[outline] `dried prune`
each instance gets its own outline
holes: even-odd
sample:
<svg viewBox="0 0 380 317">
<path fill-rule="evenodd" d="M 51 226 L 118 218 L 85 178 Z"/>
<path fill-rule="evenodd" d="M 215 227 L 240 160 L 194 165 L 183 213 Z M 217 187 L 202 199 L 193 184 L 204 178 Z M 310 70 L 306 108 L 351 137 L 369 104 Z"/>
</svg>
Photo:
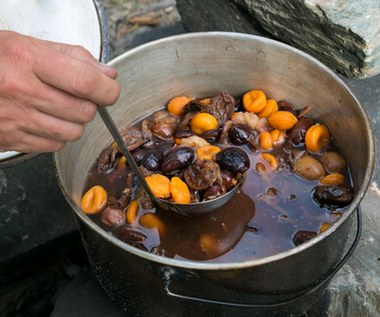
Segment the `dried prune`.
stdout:
<svg viewBox="0 0 380 317">
<path fill-rule="evenodd" d="M 311 231 L 297 231 L 293 238 L 293 241 L 296 246 L 300 245 L 301 244 L 310 240 L 316 236 L 317 236 L 317 232 Z"/>
<path fill-rule="evenodd" d="M 161 170 L 163 174 L 169 175 L 174 174 L 184 169 L 188 166 L 193 163 L 196 158 L 196 154 L 193 148 L 184 146 L 182 147 L 176 147 L 172 149 L 166 154 L 163 162 L 161 166 Z"/>
<path fill-rule="evenodd" d="M 291 140 L 293 144 L 297 146 L 305 143 L 305 135 L 308 128 L 314 124 L 314 120 L 313 120 L 309 118 L 303 117 L 298 120 L 298 121 L 290 131 L 289 133 L 289 137 Z"/>
<path fill-rule="evenodd" d="M 132 243 L 132 242 L 136 243 L 140 243 L 144 242 L 147 238 L 145 234 L 139 231 L 135 230 L 128 226 L 123 226 L 119 231 L 117 235 L 118 238 L 123 241 L 128 243 Z"/>
<path fill-rule="evenodd" d="M 162 151 L 158 150 L 154 151 L 150 151 L 145 154 L 142 160 L 142 164 L 147 170 L 152 171 L 156 171 L 160 170 L 162 164 L 164 159 Z"/>
<path fill-rule="evenodd" d="M 233 126 L 228 130 L 228 135 L 229 141 L 235 145 L 241 145 L 246 144 L 248 143 L 250 138 L 253 133 L 253 131 L 249 126 L 242 124 L 237 124 Z"/>
<path fill-rule="evenodd" d="M 344 185 L 327 185 L 325 186 L 315 186 L 313 193 L 313 199 L 322 207 L 326 207 L 330 209 L 334 209 L 340 207 L 344 207 L 350 204 L 354 198 L 354 193 L 352 187 Z"/>
<path fill-rule="evenodd" d="M 230 147 L 224 149 L 215 155 L 215 159 L 221 168 L 225 170 L 234 174 L 240 172 L 240 173 L 244 172 L 248 170 L 250 166 L 250 161 L 248 156 L 245 151 L 239 148 L 235 147 Z"/>
</svg>

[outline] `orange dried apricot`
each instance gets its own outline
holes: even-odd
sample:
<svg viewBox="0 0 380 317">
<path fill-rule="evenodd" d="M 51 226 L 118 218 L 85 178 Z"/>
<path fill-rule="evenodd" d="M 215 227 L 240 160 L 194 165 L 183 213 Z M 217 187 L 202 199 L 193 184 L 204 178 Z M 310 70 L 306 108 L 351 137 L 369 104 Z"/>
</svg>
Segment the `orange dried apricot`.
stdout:
<svg viewBox="0 0 380 317">
<path fill-rule="evenodd" d="M 278 105 L 276 101 L 277 100 L 272 99 L 268 99 L 266 104 L 263 110 L 261 111 L 257 114 L 259 118 L 267 118 L 272 114 L 278 111 Z"/>
<path fill-rule="evenodd" d="M 99 185 L 95 185 L 86 192 L 83 196 L 81 200 L 81 208 L 84 213 L 89 214 L 96 214 L 100 212 L 105 208 L 107 201 L 107 193 L 105 189 L 101 186 Z"/>
<path fill-rule="evenodd" d="M 186 183 L 182 181 L 179 177 L 172 177 L 170 184 L 170 190 L 173 202 L 182 204 L 186 204 L 190 203 L 191 199 L 191 197 L 189 189 Z"/>
<path fill-rule="evenodd" d="M 268 118 L 268 122 L 271 127 L 275 129 L 284 130 L 288 130 L 292 128 L 296 123 L 298 121 L 297 117 L 290 112 L 288 111 L 278 111 L 271 114 Z"/>
<path fill-rule="evenodd" d="M 204 133 L 204 132 L 218 128 L 218 122 L 216 118 L 212 115 L 208 113 L 206 113 L 198 112 L 192 119 L 190 123 L 191 130 L 195 133 L 199 135 Z"/>
<path fill-rule="evenodd" d="M 151 229 L 156 228 L 158 231 L 160 235 L 165 234 L 166 230 L 166 226 L 164 222 L 160 219 L 159 220 L 158 216 L 152 213 L 148 212 L 148 213 L 143 214 L 139 219 L 140 224 L 145 227 L 149 229 Z"/>
<path fill-rule="evenodd" d="M 202 234 L 200 237 L 199 241 L 201 249 L 201 250 L 207 254 L 207 256 L 212 257 L 210 258 L 217 256 L 219 252 L 219 248 L 217 239 L 211 235 L 209 234 Z"/>
<path fill-rule="evenodd" d="M 282 144 L 285 140 L 285 135 L 283 130 L 275 129 L 274 129 L 270 131 L 271 139 L 272 137 L 272 142 L 274 145 L 277 144 Z"/>
<path fill-rule="evenodd" d="M 125 156 L 122 156 L 118 161 L 115 168 L 117 169 L 115 170 L 123 170 L 126 166 L 126 160 Z"/>
<path fill-rule="evenodd" d="M 179 116 L 181 115 L 184 107 L 184 106 L 192 99 L 185 96 L 176 96 L 169 101 L 167 105 L 167 109 L 169 113 Z"/>
<path fill-rule="evenodd" d="M 325 176 L 320 180 L 320 183 L 328 185 L 341 185 L 345 184 L 345 177 L 343 174 L 339 173 L 333 173 Z"/>
<path fill-rule="evenodd" d="M 321 233 L 327 230 L 331 225 L 330 223 L 324 222 L 326 223 L 322 223 L 321 227 L 320 225 L 319 233 Z"/>
<path fill-rule="evenodd" d="M 272 138 L 270 132 L 266 131 L 260 133 L 259 137 L 259 141 L 261 146 L 263 150 L 267 150 L 272 149 L 273 145 Z"/>
<path fill-rule="evenodd" d="M 261 155 L 264 160 L 267 161 L 272 169 L 276 169 L 278 166 L 278 161 L 275 155 L 274 155 L 270 153 L 262 153 Z"/>
<path fill-rule="evenodd" d="M 159 174 L 153 174 L 144 178 L 147 182 L 151 190 L 155 197 L 164 199 L 170 197 L 170 181 L 166 176 Z"/>
<path fill-rule="evenodd" d="M 330 133 L 328 129 L 325 125 L 317 123 L 316 123 L 307 130 L 305 136 L 305 143 L 307 150 L 311 151 L 312 152 L 318 152 L 327 145 L 329 144 L 330 140 Z"/>
<path fill-rule="evenodd" d="M 243 105 L 245 109 L 249 112 L 257 113 L 263 110 L 266 105 L 267 101 L 267 98 L 264 92 L 260 90 L 251 90 L 243 95 Z"/>
<path fill-rule="evenodd" d="M 200 102 L 205 105 L 208 106 L 210 104 L 211 100 L 211 98 L 203 98 L 205 99 L 201 99 Z"/>
<path fill-rule="evenodd" d="M 137 216 L 138 211 L 139 209 L 139 205 L 137 200 L 132 200 L 134 201 L 131 201 L 127 209 L 126 214 L 126 219 L 129 224 L 133 224 L 134 223 Z"/>
<path fill-rule="evenodd" d="M 199 148 L 197 151 L 197 158 L 200 160 L 214 160 L 214 155 L 222 150 L 217 146 L 211 145 L 207 145 L 209 146 L 204 146 Z"/>
</svg>

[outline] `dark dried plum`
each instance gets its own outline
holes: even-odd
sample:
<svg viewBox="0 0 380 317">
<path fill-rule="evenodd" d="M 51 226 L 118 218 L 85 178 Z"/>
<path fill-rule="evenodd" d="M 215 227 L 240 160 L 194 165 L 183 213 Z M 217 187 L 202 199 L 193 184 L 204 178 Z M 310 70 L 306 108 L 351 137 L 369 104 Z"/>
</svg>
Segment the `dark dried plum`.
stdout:
<svg viewBox="0 0 380 317">
<path fill-rule="evenodd" d="M 208 160 L 203 160 L 201 161 L 197 160 L 194 164 L 190 165 L 183 174 L 185 181 L 189 187 L 195 190 L 202 190 L 206 189 L 212 185 L 219 178 L 221 178 L 220 174 L 220 170 L 219 166 L 215 162 Z"/>
<path fill-rule="evenodd" d="M 176 147 L 167 152 L 165 156 L 164 160 L 161 166 L 161 170 L 163 174 L 169 175 L 174 174 L 184 169 L 194 162 L 196 158 L 196 154 L 193 148 L 184 146 L 182 147 Z"/>
<path fill-rule="evenodd" d="M 305 140 L 306 131 L 314 124 L 314 122 L 311 118 L 301 117 L 297 122 L 292 129 L 291 129 L 289 133 L 289 137 L 294 145 L 298 146 L 299 145 L 304 144 Z"/>
<path fill-rule="evenodd" d="M 228 137 L 230 142 L 235 145 L 240 145 L 247 144 L 253 131 L 249 126 L 242 124 L 237 124 L 233 126 L 228 130 Z"/>
<path fill-rule="evenodd" d="M 244 172 L 248 170 L 250 166 L 250 161 L 248 156 L 245 151 L 239 148 L 235 147 L 230 147 L 222 150 L 216 154 L 215 159 L 221 168 L 225 170 L 234 174 L 240 172 L 240 173 Z"/>
<path fill-rule="evenodd" d="M 123 155 L 122 154 L 119 150 L 118 147 L 111 146 L 107 148 L 101 153 L 101 154 L 97 162 L 97 167 L 96 169 L 98 173 L 102 173 L 106 172 L 115 167 L 119 158 Z"/>
<path fill-rule="evenodd" d="M 144 156 L 142 160 L 142 164 L 147 170 L 152 171 L 156 171 L 160 170 L 161 166 L 163 162 L 163 155 L 162 151 L 158 150 L 154 151 L 150 151 L 144 155 Z"/>
<path fill-rule="evenodd" d="M 352 187 L 344 185 L 328 185 L 324 186 L 315 186 L 313 193 L 313 198 L 321 207 L 325 207 L 335 209 L 335 208 L 344 207 L 350 204 L 354 198 L 354 193 Z"/>
<path fill-rule="evenodd" d="M 118 227 L 124 224 L 125 222 L 125 213 L 123 210 L 111 207 L 108 207 L 102 212 L 101 217 L 101 223 L 110 228 L 113 228 Z"/>
<path fill-rule="evenodd" d="M 311 231 L 297 231 L 293 238 L 293 241 L 296 246 L 308 241 L 317 236 L 317 232 Z"/>
<path fill-rule="evenodd" d="M 140 243 L 144 242 L 147 238 L 145 234 L 139 231 L 135 230 L 128 226 L 123 226 L 119 231 L 117 235 L 118 238 L 123 241 L 129 243 L 135 242 L 140 242 Z"/>
<path fill-rule="evenodd" d="M 278 105 L 279 111 L 288 111 L 292 113 L 293 115 L 297 116 L 297 111 L 295 107 L 291 104 L 287 102 L 284 100 L 280 100 L 279 102 L 278 100 Z"/>
<path fill-rule="evenodd" d="M 203 133 L 201 136 L 203 138 L 207 141 L 210 142 L 216 142 L 219 138 L 219 137 L 221 130 L 217 129 L 211 129 L 213 130 L 209 130 Z"/>
</svg>

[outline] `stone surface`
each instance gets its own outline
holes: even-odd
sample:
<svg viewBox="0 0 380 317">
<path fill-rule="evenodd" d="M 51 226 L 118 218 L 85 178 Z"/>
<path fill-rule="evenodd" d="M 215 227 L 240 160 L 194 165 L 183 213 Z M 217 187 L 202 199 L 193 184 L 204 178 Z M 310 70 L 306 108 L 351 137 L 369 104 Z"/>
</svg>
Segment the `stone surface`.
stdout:
<svg viewBox="0 0 380 317">
<path fill-rule="evenodd" d="M 224 0 L 216 2 L 211 0 L 177 0 L 177 5 L 184 24 L 187 29 L 194 31 L 220 30 L 256 33 L 252 28 L 259 23 L 261 27 L 274 37 L 282 41 L 304 50 L 337 71 L 353 78 L 366 78 L 380 73 L 380 2 L 376 0 L 361 1 L 351 0 L 338 0 L 334 1 L 318 0 L 297 0 L 293 1 L 279 0 L 268 1 L 264 0 Z"/>
</svg>

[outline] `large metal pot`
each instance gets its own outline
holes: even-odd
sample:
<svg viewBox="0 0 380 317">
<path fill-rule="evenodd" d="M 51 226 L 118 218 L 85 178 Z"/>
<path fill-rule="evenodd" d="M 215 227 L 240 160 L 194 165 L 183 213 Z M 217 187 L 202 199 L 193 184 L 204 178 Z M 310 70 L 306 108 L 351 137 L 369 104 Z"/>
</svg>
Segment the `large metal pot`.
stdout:
<svg viewBox="0 0 380 317">
<path fill-rule="evenodd" d="M 209 96 L 223 89 L 235 96 L 253 88 L 262 89 L 277 100 L 285 99 L 297 106 L 312 105 L 310 115 L 328 126 L 351 165 L 352 178 L 355 186 L 356 196 L 351 206 L 335 224 L 314 239 L 291 250 L 265 258 L 239 263 L 226 263 L 220 264 L 178 260 L 161 257 L 138 250 L 112 237 L 92 222 L 78 207 L 87 173 L 103 148 L 112 140 L 99 116 L 87 127 L 84 135 L 79 141 L 69 144 L 55 156 L 59 179 L 63 190 L 76 215 L 84 244 L 94 271 L 105 291 L 133 315 L 150 316 L 199 316 L 209 314 L 214 315 L 281 316 L 303 312 L 318 296 L 324 288 L 312 288 L 327 276 L 341 260 L 347 240 L 352 231 L 353 216 L 365 193 L 370 180 L 374 162 L 374 144 L 372 131 L 366 113 L 342 81 L 324 65 L 298 50 L 275 41 L 250 35 L 231 33 L 212 32 L 182 35 L 164 39 L 141 46 L 117 58 L 109 63 L 118 69 L 118 79 L 122 86 L 122 94 L 117 104 L 109 109 L 118 126 L 125 127 L 163 107 L 172 95 Z"/>
</svg>

